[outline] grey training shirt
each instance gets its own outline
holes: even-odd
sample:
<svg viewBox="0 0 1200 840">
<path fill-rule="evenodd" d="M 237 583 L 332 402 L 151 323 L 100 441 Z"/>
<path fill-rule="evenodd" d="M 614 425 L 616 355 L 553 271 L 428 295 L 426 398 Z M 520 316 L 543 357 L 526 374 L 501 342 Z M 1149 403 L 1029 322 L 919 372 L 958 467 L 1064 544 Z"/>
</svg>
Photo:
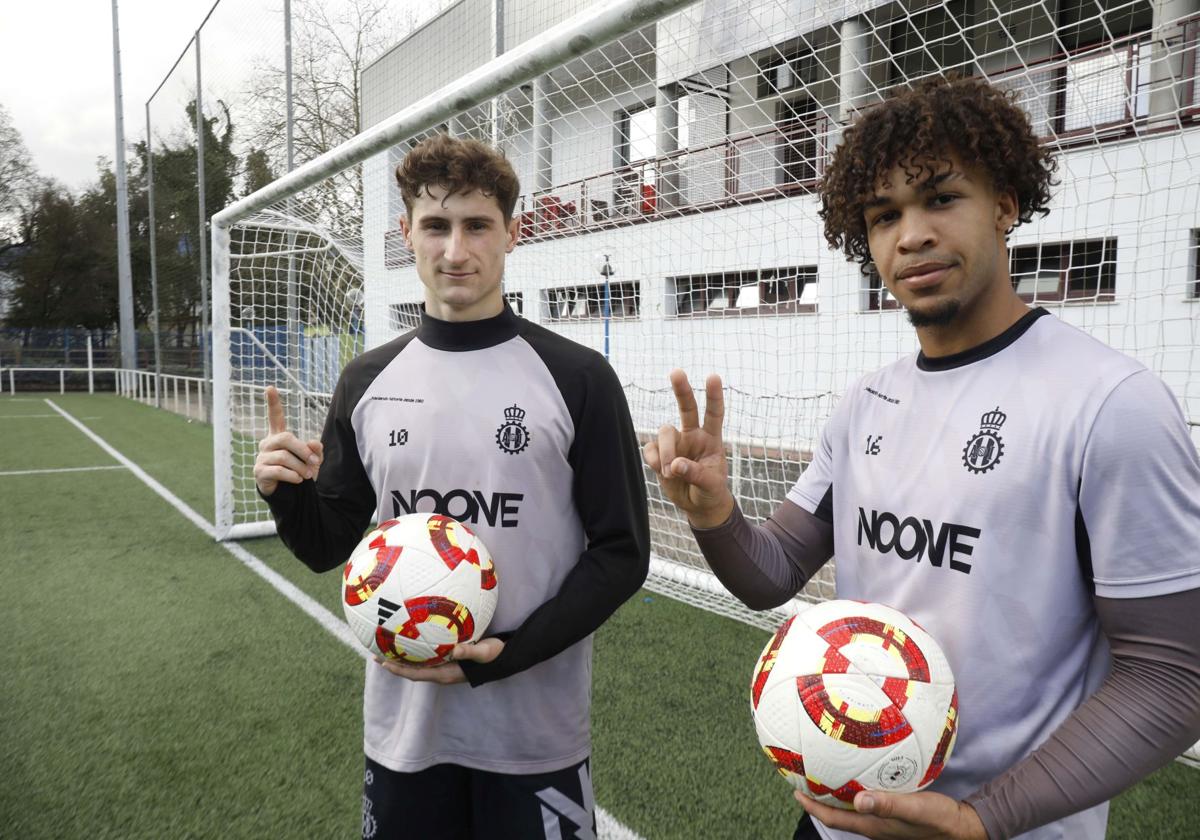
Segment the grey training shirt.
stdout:
<svg viewBox="0 0 1200 840">
<path fill-rule="evenodd" d="M 368 662 L 364 702 L 364 750 L 370 758 L 394 770 L 411 773 L 445 761 L 503 773 L 545 773 L 575 764 L 589 754 L 591 633 L 643 583 L 648 567 L 649 541 L 645 491 L 638 446 L 622 388 L 603 356 L 518 317 L 507 306 L 500 316 L 480 321 L 451 323 L 424 316 L 418 329 L 355 359 L 343 370 L 322 436 L 326 455 L 317 482 L 281 486 L 268 500 L 284 541 L 306 564 L 318 571 L 341 567 L 374 515 L 383 520 L 414 511 L 436 511 L 470 524 L 491 551 L 499 580 L 497 609 L 487 634 L 506 639 L 505 651 L 492 663 L 461 663 L 470 683 L 447 686 L 404 680 Z"/>
</svg>

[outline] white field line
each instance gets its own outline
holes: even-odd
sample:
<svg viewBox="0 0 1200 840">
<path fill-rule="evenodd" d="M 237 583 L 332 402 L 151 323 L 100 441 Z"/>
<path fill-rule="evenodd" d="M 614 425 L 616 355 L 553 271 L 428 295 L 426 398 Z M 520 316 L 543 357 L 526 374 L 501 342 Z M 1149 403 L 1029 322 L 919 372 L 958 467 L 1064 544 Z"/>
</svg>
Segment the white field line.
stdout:
<svg viewBox="0 0 1200 840">
<path fill-rule="evenodd" d="M 337 618 L 321 605 L 236 543 L 222 542 L 219 544 L 332 634 L 365 660 L 372 658 L 341 619 Z M 215 531 L 213 525 L 147 473 L 47 397 L 44 401 L 56 412 L 67 420 L 169 503 L 195 525 L 215 540 Z M 599 840 L 646 840 L 634 831 L 626 827 L 597 805 L 595 811 Z"/>
<path fill-rule="evenodd" d="M 333 635 L 367 659 L 369 655 L 353 635 L 346 624 L 290 582 L 268 567 L 240 546 L 233 543 L 219 543 L 228 551 L 249 568 L 265 580 Z M 125 466 L 137 477 L 205 533 L 215 539 L 214 527 L 199 514 L 147 473 L 51 400 L 45 399 L 48 405 L 71 423 L 116 460 Z"/>
<path fill-rule="evenodd" d="M 52 414 L 21 414 L 19 415 L 0 415 L 0 419 L 5 419 L 9 420 L 16 419 L 60 419 L 60 415 Z M 101 419 L 100 416 L 87 416 L 78 419 L 85 420 L 90 420 Z"/>
<path fill-rule="evenodd" d="M 54 468 L 27 470 L 9 471 L 0 472 L 0 477 L 32 475 L 41 475 L 61 473 L 72 473 L 111 470 L 126 470 L 126 467 L 122 465 L 110 465 L 106 466 L 81 467 L 67 468 Z"/>
</svg>

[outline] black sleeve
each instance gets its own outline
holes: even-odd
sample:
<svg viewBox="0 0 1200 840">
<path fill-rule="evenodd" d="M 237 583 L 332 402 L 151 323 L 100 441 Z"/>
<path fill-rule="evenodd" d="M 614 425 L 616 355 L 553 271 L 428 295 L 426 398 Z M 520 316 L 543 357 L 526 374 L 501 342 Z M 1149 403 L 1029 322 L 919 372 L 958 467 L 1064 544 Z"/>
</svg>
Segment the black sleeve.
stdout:
<svg viewBox="0 0 1200 840">
<path fill-rule="evenodd" d="M 785 500 L 761 526 L 755 526 L 746 521 L 737 504 L 727 521 L 716 528 L 692 530 L 702 554 L 716 576 L 727 589 L 750 609 L 765 610 L 781 605 L 794 596 L 833 554 L 833 525 L 816 514 L 810 513 L 789 500 Z"/>
<path fill-rule="evenodd" d="M 275 492 L 265 499 L 276 522 L 278 534 L 295 556 L 316 572 L 328 571 L 344 564 L 368 527 L 376 505 L 376 494 L 369 481 L 359 455 L 350 415 L 364 388 L 355 386 L 357 368 L 348 366 L 336 388 L 322 435 L 324 458 L 316 480 L 307 480 L 298 485 L 279 483 Z"/>
<path fill-rule="evenodd" d="M 573 495 L 586 537 L 586 547 L 556 595 L 541 605 L 508 637 L 502 653 L 490 663 L 461 662 L 466 678 L 475 686 L 515 674 L 550 658 L 594 632 L 625 601 L 641 587 L 648 572 L 650 547 L 647 502 L 639 447 L 621 384 L 603 357 L 590 352 L 586 362 L 568 375 L 551 360 L 550 367 L 574 421 L 576 433 L 567 458 L 573 470 Z M 531 342 L 542 353 L 546 350 Z"/>
<path fill-rule="evenodd" d="M 1200 588 L 1173 594 L 1135 599 L 1094 598 L 1101 626 L 1111 645 L 1112 670 L 1097 691 L 1073 712 L 1043 744 L 1016 765 L 966 798 L 978 813 L 991 840 L 1003 840 L 1107 800 L 1181 754 L 1200 737 L 1200 648 L 1195 631 L 1195 617 L 1200 611 Z"/>
</svg>

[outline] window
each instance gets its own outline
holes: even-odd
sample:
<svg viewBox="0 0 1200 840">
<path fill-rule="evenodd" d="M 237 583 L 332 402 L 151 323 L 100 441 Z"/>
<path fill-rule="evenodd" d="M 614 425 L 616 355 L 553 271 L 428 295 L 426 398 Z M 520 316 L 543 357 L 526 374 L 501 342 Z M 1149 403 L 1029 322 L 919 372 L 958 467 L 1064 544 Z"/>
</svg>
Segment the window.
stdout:
<svg viewBox="0 0 1200 840">
<path fill-rule="evenodd" d="M 420 323 L 424 308 L 424 302 L 402 303 L 389 305 L 388 312 L 388 323 L 391 330 L 397 332 L 410 330 L 416 328 Z"/>
<path fill-rule="evenodd" d="M 598 284 L 546 289 L 542 292 L 544 316 L 549 321 L 603 320 L 605 316 L 605 283 Z M 640 314 L 639 294 L 641 284 L 637 281 L 608 283 L 608 312 L 611 320 L 636 319 Z"/>
<path fill-rule="evenodd" d="M 657 119 L 654 104 L 645 104 L 617 114 L 617 137 L 614 166 L 618 171 L 613 197 L 613 211 L 620 216 L 634 216 L 654 213 L 657 208 L 657 184 L 654 160 L 657 147 Z"/>
<path fill-rule="evenodd" d="M 1148 116 L 1151 75 L 1151 46 L 1148 40 L 1112 46 L 1114 40 L 1150 30 L 1153 19 L 1152 3 L 1142 0 L 1118 4 L 1098 4 L 1091 0 L 1060 0 L 1056 13 L 1056 37 L 1068 52 L 1075 54 L 1068 63 L 1057 71 L 1054 85 L 1057 119 L 1053 128 L 1060 133 L 1091 130 L 1096 127 L 1123 123 Z"/>
<path fill-rule="evenodd" d="M 1092 0 L 1059 0 L 1056 12 L 1056 37 L 1069 52 L 1094 44 L 1150 30 L 1153 22 L 1153 3 L 1148 0 L 1134 0 L 1117 4 L 1107 3 L 1100 4 Z"/>
<path fill-rule="evenodd" d="M 681 317 L 718 317 L 816 312 L 817 270 L 815 265 L 728 272 L 667 278 L 669 295 L 674 305 L 674 315 Z"/>
<path fill-rule="evenodd" d="M 973 56 L 968 33 L 973 18 L 965 0 L 948 0 L 924 10 L 906 15 L 892 24 L 888 32 L 888 42 L 891 59 L 890 84 L 895 85 L 955 68 L 962 68 L 971 73 L 969 61 Z"/>
<path fill-rule="evenodd" d="M 1014 247 L 1010 252 L 1010 270 L 1014 287 L 1023 300 L 1030 302 L 1062 300 L 1113 301 L 1115 297 L 1117 242 L 1114 238 L 1062 243 L 1040 244 Z"/>
<path fill-rule="evenodd" d="M 868 273 L 863 276 L 863 288 L 866 298 L 866 311 L 874 311 L 894 310 L 900 308 L 898 301 L 893 297 L 872 263 L 868 269 Z"/>
<path fill-rule="evenodd" d="M 1147 41 L 1127 44 L 1115 52 L 1104 42 L 1092 51 L 1074 58 L 1061 69 L 1058 81 L 1059 118 L 1056 125 L 1058 131 L 1067 133 L 1145 118 L 1149 113 L 1151 44 Z"/>
<path fill-rule="evenodd" d="M 776 109 L 776 124 L 781 134 L 781 165 L 778 183 L 782 185 L 815 182 L 817 178 L 818 144 L 817 107 L 815 102 L 807 98 L 800 97 L 789 100 L 779 100 Z"/>
<path fill-rule="evenodd" d="M 819 81 L 821 76 L 818 63 L 811 49 L 802 47 L 787 50 L 771 49 L 759 62 L 760 72 L 758 77 L 757 94 L 760 100 L 812 85 Z"/>
<path fill-rule="evenodd" d="M 505 300 L 516 315 L 523 315 L 523 293 L 519 291 L 515 292 L 505 292 L 503 296 Z"/>
<path fill-rule="evenodd" d="M 643 104 L 626 111 L 619 112 L 617 116 L 617 127 L 618 139 L 615 165 L 619 167 L 654 158 L 656 154 L 656 142 L 657 122 L 653 104 Z"/>
</svg>

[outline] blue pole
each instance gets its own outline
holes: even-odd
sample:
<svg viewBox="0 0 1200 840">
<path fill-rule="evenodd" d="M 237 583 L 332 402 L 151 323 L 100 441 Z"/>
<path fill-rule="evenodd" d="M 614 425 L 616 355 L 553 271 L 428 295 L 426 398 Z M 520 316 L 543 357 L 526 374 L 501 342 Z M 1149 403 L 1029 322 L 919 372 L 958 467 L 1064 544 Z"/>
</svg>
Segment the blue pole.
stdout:
<svg viewBox="0 0 1200 840">
<path fill-rule="evenodd" d="M 611 318 L 611 293 L 609 275 L 606 272 L 604 284 L 604 355 L 607 361 L 609 357 L 610 320 Z"/>
</svg>

